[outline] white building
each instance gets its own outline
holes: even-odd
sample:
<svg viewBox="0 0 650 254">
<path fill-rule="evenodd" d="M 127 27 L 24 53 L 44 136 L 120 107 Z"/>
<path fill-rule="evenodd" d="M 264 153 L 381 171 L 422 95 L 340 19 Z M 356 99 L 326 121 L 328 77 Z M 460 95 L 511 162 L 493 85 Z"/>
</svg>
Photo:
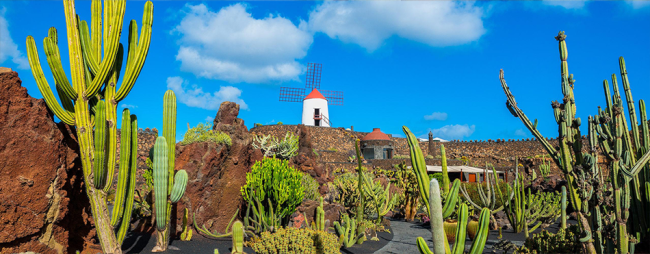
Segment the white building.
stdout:
<svg viewBox="0 0 650 254">
<path fill-rule="evenodd" d="M 308 126 L 319 126 L 330 127 L 330 124 L 327 99 L 316 89 L 313 89 L 309 95 L 304 98 L 303 103 L 302 124 Z"/>
</svg>

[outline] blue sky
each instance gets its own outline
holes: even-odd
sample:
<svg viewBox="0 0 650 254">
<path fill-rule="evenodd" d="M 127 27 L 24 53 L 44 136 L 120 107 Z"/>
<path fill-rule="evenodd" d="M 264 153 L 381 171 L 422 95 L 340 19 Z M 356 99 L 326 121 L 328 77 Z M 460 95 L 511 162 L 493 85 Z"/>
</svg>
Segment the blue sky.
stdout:
<svg viewBox="0 0 650 254">
<path fill-rule="evenodd" d="M 323 63 L 322 89 L 344 91 L 345 106 L 330 106 L 330 119 L 334 126 L 366 131 L 379 126 L 385 133 L 402 135 L 401 126 L 406 125 L 418 136 L 425 137 L 429 131 L 445 139 L 481 140 L 531 138 L 529 132 L 505 107 L 505 98 L 498 79 L 499 69 L 504 69 L 506 79 L 520 106 L 531 119 L 539 118 L 539 128 L 543 135 L 556 137 L 558 133 L 549 102 L 561 99 L 558 44 L 553 37 L 561 30 L 566 31 L 569 69 L 576 79 L 575 94 L 579 117 L 596 114 L 598 105 L 604 105 L 602 81 L 615 73 L 619 76 L 618 56 L 625 57 L 634 99 L 650 99 L 650 1 L 543 1 L 527 2 L 521 1 L 341 2 L 292 1 L 288 2 L 233 2 L 211 1 L 201 2 L 155 1 L 152 41 L 146 63 L 131 93 L 120 105 L 128 107 L 138 116 L 140 127 L 162 128 L 162 98 L 167 89 L 175 90 L 178 98 L 178 139 L 187 130 L 186 126 L 212 120 L 223 100 L 235 101 L 242 106 L 240 116 L 249 128 L 255 123 L 274 124 L 280 121 L 286 124 L 300 124 L 301 103 L 278 102 L 280 86 L 303 87 L 307 62 Z M 65 36 L 65 23 L 62 2 L 46 1 L 2 1 L 0 5 L 0 65 L 17 70 L 30 95 L 42 98 L 26 60 L 25 39 L 29 34 L 35 37 L 46 77 L 53 84 L 51 73 L 46 63 L 42 43 L 49 27 L 57 27 L 60 37 Z M 141 25 L 144 1 L 127 1 L 125 20 L 135 19 Z M 76 10 L 82 19 L 90 21 L 90 1 L 78 1 Z M 64 68 L 68 68 L 67 45 L 59 41 Z M 125 21 L 121 42 L 126 45 L 129 23 Z"/>
</svg>

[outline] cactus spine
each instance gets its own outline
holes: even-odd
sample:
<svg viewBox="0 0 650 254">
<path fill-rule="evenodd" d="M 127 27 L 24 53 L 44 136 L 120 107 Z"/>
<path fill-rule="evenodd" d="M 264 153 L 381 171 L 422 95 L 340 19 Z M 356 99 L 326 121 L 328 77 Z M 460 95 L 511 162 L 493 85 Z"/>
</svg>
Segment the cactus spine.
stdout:
<svg viewBox="0 0 650 254">
<path fill-rule="evenodd" d="M 175 158 L 175 151 L 176 99 L 175 94 L 169 89 L 165 94 L 164 99 L 163 122 L 163 136 L 158 137 L 154 149 L 154 167 L 153 172 L 154 178 L 155 202 L 157 233 L 157 242 L 152 252 L 166 251 L 169 242 L 170 232 L 168 226 L 171 216 L 171 206 L 180 200 L 185 191 L 188 179 L 186 170 L 180 170 L 174 174 Z"/>
<path fill-rule="evenodd" d="M 142 28 L 138 42 L 137 25 L 134 20 L 130 23 L 127 63 L 121 85 L 117 89 L 117 83 L 121 68 L 124 49 L 119 42 L 123 23 L 126 0 L 104 1 L 104 29 L 102 29 L 102 4 L 100 0 L 93 0 L 91 4 L 92 21 L 89 30 L 87 22 L 78 18 L 73 0 L 63 1 L 68 39 L 61 41 L 67 41 L 70 65 L 71 79 L 67 77 L 64 71 L 58 46 L 58 34 L 55 28 L 50 28 L 43 42 L 48 64 L 52 72 L 60 103 L 55 96 L 43 73 L 35 42 L 32 36 L 27 36 L 26 43 L 27 53 L 32 73 L 49 109 L 64 123 L 76 127 L 86 191 L 91 205 L 91 211 L 102 250 L 106 253 L 121 253 L 120 246 L 128 228 L 133 193 L 135 164 L 127 160 L 135 158 L 132 154 L 137 152 L 129 142 L 122 143 L 122 148 L 131 146 L 131 153 L 121 154 L 120 172 L 121 182 L 118 186 L 119 201 L 123 207 L 118 207 L 114 216 L 109 215 L 106 202 L 107 193 L 113 185 L 117 148 L 117 104 L 126 97 L 132 88 L 143 66 L 149 48 L 153 18 L 153 5 L 151 1 L 145 2 Z M 137 125 L 135 117 L 129 116 L 126 122 L 136 131 L 122 131 L 122 138 L 126 141 L 130 135 L 132 142 L 137 142 Z"/>
</svg>

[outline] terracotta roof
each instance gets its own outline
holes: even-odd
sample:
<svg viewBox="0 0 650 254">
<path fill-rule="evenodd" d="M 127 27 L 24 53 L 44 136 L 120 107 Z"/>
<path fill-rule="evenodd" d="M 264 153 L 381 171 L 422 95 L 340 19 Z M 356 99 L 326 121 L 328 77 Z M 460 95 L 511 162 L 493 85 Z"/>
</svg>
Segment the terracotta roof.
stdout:
<svg viewBox="0 0 650 254">
<path fill-rule="evenodd" d="M 317 89 L 313 89 L 310 94 L 305 97 L 304 100 L 311 99 L 322 99 L 327 100 Z"/>
<path fill-rule="evenodd" d="M 373 128 L 373 131 L 365 136 L 362 140 L 366 141 L 367 140 L 390 140 L 389 136 L 384 133 L 380 131 L 380 128 Z"/>
</svg>

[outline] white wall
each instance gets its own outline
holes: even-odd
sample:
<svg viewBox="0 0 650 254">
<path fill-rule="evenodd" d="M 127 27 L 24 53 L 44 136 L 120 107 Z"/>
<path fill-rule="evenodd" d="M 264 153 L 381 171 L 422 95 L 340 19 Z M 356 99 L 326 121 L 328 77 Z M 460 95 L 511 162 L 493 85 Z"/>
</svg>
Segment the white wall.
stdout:
<svg viewBox="0 0 650 254">
<path fill-rule="evenodd" d="M 315 126 L 314 113 L 316 108 L 320 108 L 320 114 L 324 116 L 323 120 L 320 121 L 320 126 L 330 127 L 329 123 L 325 119 L 330 119 L 328 108 L 327 100 L 318 98 L 313 98 L 311 99 L 307 99 L 303 101 L 302 125 L 311 126 Z"/>
</svg>

